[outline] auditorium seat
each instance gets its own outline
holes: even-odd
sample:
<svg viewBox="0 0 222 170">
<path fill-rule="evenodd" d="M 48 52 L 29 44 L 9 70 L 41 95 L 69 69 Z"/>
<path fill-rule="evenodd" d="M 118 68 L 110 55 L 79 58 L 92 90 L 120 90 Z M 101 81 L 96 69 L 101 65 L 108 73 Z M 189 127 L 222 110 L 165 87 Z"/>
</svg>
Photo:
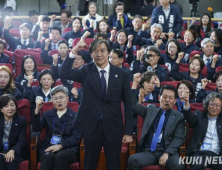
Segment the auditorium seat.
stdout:
<svg viewBox="0 0 222 170">
<path fill-rule="evenodd" d="M 189 70 L 189 65 L 187 64 L 180 63 L 179 66 L 179 71 L 182 72 L 188 72 Z M 201 72 L 202 75 L 207 78 L 207 68 L 205 65 Z"/>
</svg>

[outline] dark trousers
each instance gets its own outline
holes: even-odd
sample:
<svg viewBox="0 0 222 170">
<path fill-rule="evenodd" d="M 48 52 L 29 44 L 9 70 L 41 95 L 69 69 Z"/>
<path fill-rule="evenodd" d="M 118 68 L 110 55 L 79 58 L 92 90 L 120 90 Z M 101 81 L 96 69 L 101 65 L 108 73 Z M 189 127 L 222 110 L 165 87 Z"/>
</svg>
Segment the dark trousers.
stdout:
<svg viewBox="0 0 222 170">
<path fill-rule="evenodd" d="M 128 170 L 141 170 L 142 167 L 153 165 L 157 165 L 159 164 L 159 160 L 161 156 L 162 156 L 164 152 L 162 151 L 156 151 L 152 152 L 148 151 L 144 151 L 144 152 L 137 153 L 133 155 L 130 156 L 128 160 Z M 170 154 L 168 159 L 166 162 L 166 168 L 172 170 L 181 170 L 185 169 L 185 165 L 179 164 L 179 154 L 177 153 L 173 155 Z"/>
<path fill-rule="evenodd" d="M 85 170 L 96 170 L 97 168 L 101 150 L 102 145 L 104 148 L 105 156 L 106 160 L 106 164 L 107 170 L 119 170 L 120 168 L 120 158 L 122 142 L 121 140 L 119 141 L 111 141 L 107 139 L 106 138 L 103 131 L 103 120 L 100 120 L 95 131 L 92 135 L 85 135 L 83 134 L 85 150 L 84 167 Z"/>
<path fill-rule="evenodd" d="M 198 170 L 208 168 L 210 168 L 214 170 L 222 170 L 222 165 L 220 160 L 222 160 L 221 155 L 217 155 L 216 153 L 209 151 L 200 151 L 196 152 L 191 155 L 193 160 L 195 156 L 195 159 L 199 158 L 197 162 L 194 162 L 194 164 L 190 164 L 190 170 Z M 208 162 L 205 166 L 205 162 L 207 156 L 209 161 L 211 156 L 212 157 L 211 161 L 212 162 L 208 164 Z M 213 162 L 212 164 L 213 158 L 214 157 L 216 158 L 215 165 Z M 201 162 L 200 160 L 201 158 Z"/>
<path fill-rule="evenodd" d="M 24 159 L 20 156 L 15 155 L 15 157 L 13 161 L 12 162 L 8 162 L 4 161 L 6 160 L 4 156 L 1 154 L 0 155 L 0 170 L 18 170 L 19 163 L 20 164 L 23 160 Z"/>
<path fill-rule="evenodd" d="M 69 165 L 78 161 L 78 158 L 77 153 L 67 150 L 62 150 L 60 151 L 55 153 L 51 152 L 46 152 L 42 154 L 41 154 L 40 158 L 41 166 L 41 170 L 54 170 L 52 169 L 59 170 L 66 170 L 70 169 L 68 167 Z"/>
</svg>

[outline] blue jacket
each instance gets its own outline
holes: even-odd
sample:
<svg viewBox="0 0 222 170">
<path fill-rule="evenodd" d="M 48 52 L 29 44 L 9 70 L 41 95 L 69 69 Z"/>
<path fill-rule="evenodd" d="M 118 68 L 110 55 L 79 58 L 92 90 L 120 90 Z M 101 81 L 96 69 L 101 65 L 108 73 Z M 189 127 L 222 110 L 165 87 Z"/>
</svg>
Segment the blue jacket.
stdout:
<svg viewBox="0 0 222 170">
<path fill-rule="evenodd" d="M 90 36 L 86 38 L 93 38 L 94 36 L 93 28 L 89 28 L 86 30 L 82 31 L 80 30 L 75 33 L 73 30 L 65 33 L 65 34 L 62 35 L 62 39 L 63 38 L 68 42 L 69 46 L 69 48 L 72 48 L 72 44 L 74 39 L 77 38 L 81 38 L 83 34 L 87 31 L 91 32 L 90 33 Z"/>
<path fill-rule="evenodd" d="M 126 71 L 127 72 L 129 76 L 129 80 L 132 81 L 133 81 L 133 72 L 127 68 L 123 66 L 122 65 L 122 69 Z"/>
<path fill-rule="evenodd" d="M 4 94 L 10 94 L 15 97 L 15 98 L 17 101 L 22 99 L 22 94 L 18 89 L 18 88 L 13 89 L 15 90 L 9 89 L 11 90 L 6 92 L 5 91 L 5 87 L 4 89 L 0 89 L 0 96 L 2 96 Z M 10 92 L 10 91 L 14 91 L 14 93 Z"/>
<path fill-rule="evenodd" d="M 102 90 L 99 73 L 95 63 L 91 63 L 83 66 L 81 69 L 77 70 L 71 69 L 72 65 L 74 59 L 67 57 L 63 64 L 61 68 L 60 73 L 61 78 L 69 79 L 81 83 L 84 91 L 83 94 L 83 98 L 81 103 L 76 121 L 78 129 L 85 135 L 91 135 L 95 130 L 102 113 L 103 119 L 103 130 L 105 135 L 107 139 L 114 141 L 122 141 L 123 131 L 123 121 L 121 109 L 121 103 L 123 100 L 125 116 L 125 129 L 124 131 L 126 135 L 132 135 L 133 129 L 132 122 L 133 118 L 131 98 L 130 89 L 130 84 L 127 72 L 122 69 L 117 67 L 110 64 L 109 80 L 107 92 L 105 100 L 102 95 Z"/>
<path fill-rule="evenodd" d="M 167 81 L 168 79 L 168 70 L 165 68 L 157 64 L 157 66 L 154 70 L 155 73 L 158 77 L 160 81 L 160 82 Z M 147 71 L 148 71 L 148 66 L 140 65 L 140 61 L 138 60 L 134 60 L 133 65 L 133 72 L 134 74 L 140 72 L 141 74 Z"/>
<path fill-rule="evenodd" d="M 207 96 L 209 94 L 213 92 L 215 92 L 219 93 L 217 89 L 209 91 L 205 91 L 207 90 L 201 88 L 197 94 L 197 95 L 196 99 L 197 103 L 203 103 L 203 101 Z"/>
<path fill-rule="evenodd" d="M 186 43 L 180 43 L 181 47 L 181 51 L 184 52 L 184 58 L 187 63 L 189 62 L 189 54 L 193 51 L 199 51 L 199 49 L 196 45 L 192 43 L 187 46 L 186 47 Z"/>
<path fill-rule="evenodd" d="M 205 78 L 200 72 L 199 75 L 197 79 L 195 79 L 191 77 L 190 76 L 190 71 L 186 72 L 180 72 L 179 69 L 179 64 L 175 63 L 172 68 L 171 72 L 171 76 L 174 80 L 179 81 L 185 79 L 185 80 L 189 80 L 193 84 L 195 92 L 195 95 L 196 97 L 198 92 L 201 88 L 201 80 Z"/>
<path fill-rule="evenodd" d="M 0 55 L 0 63 L 9 63 L 9 56 L 3 53 L 1 54 Z"/>
<path fill-rule="evenodd" d="M 33 131 L 38 132 L 47 127 L 47 134 L 44 141 L 40 143 L 40 153 L 42 153 L 46 151 L 44 150 L 53 145 L 50 142 L 54 131 L 54 134 L 61 135 L 62 132 L 62 138 L 62 139 L 60 144 L 63 146 L 62 150 L 69 150 L 78 153 L 79 151 L 79 147 L 80 139 L 82 135 L 81 134 L 78 130 L 74 128 L 75 120 L 77 116 L 77 113 L 73 111 L 69 108 L 67 106 L 67 110 L 66 112 L 63 116 L 59 118 L 57 115 L 57 111 L 55 108 L 46 112 L 44 112 L 42 117 L 40 119 L 40 113 L 36 115 L 33 116 Z M 64 127 L 63 132 L 62 129 L 62 128 L 64 124 Z M 53 128 L 53 121 L 54 123 L 54 130 Z"/>
<path fill-rule="evenodd" d="M 9 30 L 4 30 L 4 37 L 6 41 L 9 45 L 10 49 L 11 47 L 13 52 L 14 51 L 17 49 L 27 49 L 31 48 L 31 49 L 35 48 L 35 44 L 34 42 L 30 37 L 29 40 L 29 45 L 28 43 L 25 47 L 21 42 L 21 38 L 14 38 L 9 32 Z"/>
<path fill-rule="evenodd" d="M 16 114 L 14 115 L 13 116 L 12 123 L 9 138 L 9 150 L 14 150 L 15 152 L 15 156 L 18 156 L 23 159 L 18 159 L 21 161 L 27 158 L 26 141 L 26 119 Z M 2 142 L 4 133 L 4 119 L 5 121 L 3 114 L 0 114 L 0 153 L 4 153 L 3 152 L 4 147 Z M 3 166 L 2 164 L 1 166 Z"/>
<path fill-rule="evenodd" d="M 121 29 L 123 29 L 121 24 L 120 19 L 118 22 L 117 18 L 116 13 L 112 14 L 111 14 L 108 19 L 108 23 L 111 30 L 113 27 L 117 27 L 116 28 L 117 31 Z M 132 27 L 131 21 L 129 17 L 127 15 L 123 14 L 124 20 L 124 29 L 128 27 Z"/>
<path fill-rule="evenodd" d="M 139 32 L 136 32 L 133 27 L 127 27 L 129 28 L 125 28 L 125 32 L 126 31 L 128 35 L 133 35 L 133 39 L 132 44 L 135 45 L 139 43 L 137 42 L 141 40 L 140 36 L 141 37 L 142 37 L 146 39 L 147 39 L 151 36 L 148 34 L 148 32 L 140 30 Z"/>
<path fill-rule="evenodd" d="M 21 93 L 23 93 L 24 89 L 27 87 L 28 81 L 24 76 L 24 74 L 20 74 L 17 78 L 16 76 L 15 83 L 16 87 L 18 88 Z M 39 72 L 36 72 L 32 75 L 34 76 L 34 80 L 37 81 L 38 80 Z"/>
<path fill-rule="evenodd" d="M 154 46 L 157 44 L 155 43 L 157 42 L 154 42 L 150 37 L 149 39 L 143 38 L 140 36 L 139 35 L 138 39 L 137 43 L 138 42 L 137 44 L 140 46 L 146 45 L 151 46 L 155 45 Z M 166 44 L 164 42 L 159 46 L 159 50 L 165 50 L 166 46 Z"/>
<path fill-rule="evenodd" d="M 175 35 L 179 32 L 181 28 L 183 23 L 182 16 L 182 15 L 178 8 L 172 5 L 170 5 L 170 10 L 168 18 L 166 18 L 165 13 L 163 11 L 162 6 L 157 7 L 153 10 L 151 18 L 151 25 L 155 24 L 153 23 L 158 23 L 162 25 L 163 29 L 163 32 L 168 33 L 170 31 L 175 33 Z"/>
</svg>

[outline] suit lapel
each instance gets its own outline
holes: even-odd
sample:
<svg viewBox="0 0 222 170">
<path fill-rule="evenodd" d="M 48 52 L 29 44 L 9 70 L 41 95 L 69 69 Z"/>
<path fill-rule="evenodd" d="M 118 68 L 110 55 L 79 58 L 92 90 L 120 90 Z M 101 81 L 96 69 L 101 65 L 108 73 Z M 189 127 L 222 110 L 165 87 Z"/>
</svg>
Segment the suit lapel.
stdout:
<svg viewBox="0 0 222 170">
<path fill-rule="evenodd" d="M 222 145 L 222 116 L 220 115 L 218 115 L 218 118 L 216 124 L 217 128 L 217 132 L 220 145 L 221 147 Z"/>
<path fill-rule="evenodd" d="M 171 109 L 167 122 L 164 134 L 165 137 L 166 135 L 170 129 L 170 128 L 174 121 L 176 116 L 174 111 L 172 110 L 174 109 Z"/>
<path fill-rule="evenodd" d="M 4 117 L 2 114 L 0 117 L 0 143 L 3 143 L 2 142 L 3 137 L 4 133 Z M 0 144 L 0 151 L 1 149 L 2 144 Z"/>
<path fill-rule="evenodd" d="M 101 84 L 100 77 L 98 70 L 95 64 L 93 64 L 90 74 L 93 81 L 94 86 L 93 86 L 96 92 L 99 92 L 97 94 L 100 96 L 98 97 L 102 99 L 102 88 Z"/>
<path fill-rule="evenodd" d="M 205 140 L 204 139 L 206 135 L 208 124 L 208 119 L 207 115 L 204 115 L 202 124 L 203 130 L 203 131 L 202 135 L 203 133 L 202 138 L 201 140 Z"/>
<path fill-rule="evenodd" d="M 15 115 L 14 114 L 11 127 L 9 137 L 9 146 L 11 142 L 11 141 L 14 136 L 16 136 L 15 133 L 16 135 L 19 126 L 18 117 L 19 116 Z"/>
<path fill-rule="evenodd" d="M 110 70 L 109 74 L 108 87 L 106 98 L 106 101 L 108 99 L 112 91 L 115 86 L 116 82 L 119 77 L 119 74 L 118 76 L 117 71 L 115 67 L 111 64 L 110 65 Z"/>
</svg>

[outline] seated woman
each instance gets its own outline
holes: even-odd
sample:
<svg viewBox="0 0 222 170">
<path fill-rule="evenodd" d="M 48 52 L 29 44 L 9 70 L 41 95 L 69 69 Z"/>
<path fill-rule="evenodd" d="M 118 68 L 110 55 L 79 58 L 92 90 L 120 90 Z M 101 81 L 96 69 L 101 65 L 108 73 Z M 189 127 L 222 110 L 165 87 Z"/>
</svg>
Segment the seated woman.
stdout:
<svg viewBox="0 0 222 170">
<path fill-rule="evenodd" d="M 55 81 L 55 77 L 53 71 L 50 69 L 46 69 L 41 71 L 38 78 L 39 84 L 39 86 L 35 86 L 31 87 L 32 82 L 34 78 L 33 76 L 28 76 L 28 82 L 27 86 L 24 90 L 23 94 L 23 98 L 29 100 L 32 108 L 35 108 L 35 104 L 36 100 L 41 99 L 45 102 L 47 102 L 51 101 L 51 98 L 50 93 Z"/>
<path fill-rule="evenodd" d="M 33 56 L 29 55 L 25 55 L 22 61 L 21 72 L 19 76 L 17 78 L 16 76 L 15 83 L 16 87 L 21 91 L 22 94 L 24 90 L 27 86 L 28 82 L 28 76 L 33 76 L 33 80 L 37 80 L 38 78 L 39 72 L 37 71 L 35 59 L 34 60 Z"/>
<path fill-rule="evenodd" d="M 221 58 L 222 54 L 222 30 L 220 29 L 216 29 L 212 31 L 210 35 L 210 38 L 214 40 L 215 44 L 214 48 L 214 52 L 220 55 Z"/>
<path fill-rule="evenodd" d="M 87 29 L 83 31 L 81 31 L 81 29 L 82 23 L 80 18 L 78 17 L 74 17 L 73 20 L 73 25 L 72 23 L 73 30 L 65 33 L 65 34 L 62 35 L 62 39 L 63 38 L 68 42 L 69 46 L 69 48 L 72 48 L 72 44 L 74 39 L 77 38 L 81 38 L 84 34 L 87 30 L 88 32 L 89 30 L 90 34 L 88 38 L 92 38 L 94 36 L 92 22 L 91 24 L 88 29 Z M 86 38 L 88 37 L 83 37 Z"/>
<path fill-rule="evenodd" d="M 196 92 L 195 91 L 195 96 L 196 96 L 198 92 L 201 88 L 201 80 L 205 78 L 201 73 L 201 72 L 205 65 L 203 61 L 200 57 L 196 56 L 195 56 L 190 60 L 189 65 L 189 71 L 187 72 L 180 72 L 179 69 L 179 64 L 181 59 L 183 58 L 184 54 L 185 53 L 179 53 L 178 59 L 177 59 L 175 64 L 173 66 L 171 72 L 171 78 L 172 78 L 177 81 L 183 80 L 189 80 L 193 85 Z"/>
<path fill-rule="evenodd" d="M 201 88 L 198 93 L 197 96 L 196 101 L 197 99 L 197 103 L 202 103 L 203 101 L 206 97 L 206 96 L 212 92 L 214 92 L 221 93 L 222 95 L 222 71 L 218 71 L 214 76 L 213 78 L 213 82 L 216 83 L 216 88 L 215 90 L 207 91 L 205 89 L 209 81 L 205 78 L 206 79 L 202 79 L 202 84 Z"/>
<path fill-rule="evenodd" d="M 93 29 L 94 31 L 97 27 L 99 21 L 103 19 L 103 17 L 97 14 L 97 7 L 95 2 L 89 2 L 88 7 L 88 11 L 89 11 L 87 15 L 83 17 L 82 22 L 82 23 L 84 30 L 88 28 L 90 25 L 90 21 L 92 18 L 93 22 Z"/>
<path fill-rule="evenodd" d="M 33 131 L 38 132 L 47 127 L 47 134 L 44 141 L 40 144 L 39 148 L 39 152 L 41 165 L 41 169 L 45 169 L 49 170 L 56 169 L 69 169 L 68 167 L 69 165 L 78 161 L 79 145 L 80 139 L 82 134 L 74 128 L 75 124 L 75 120 L 77 115 L 77 113 L 73 111 L 69 108 L 67 106 L 69 100 L 68 93 L 68 89 L 65 87 L 60 85 L 55 87 L 51 90 L 50 95 L 52 99 L 53 104 L 55 108 L 51 110 L 44 113 L 40 119 L 40 111 L 43 105 L 44 101 L 40 99 L 36 101 L 36 108 L 34 112 L 33 121 Z"/>
<path fill-rule="evenodd" d="M 187 63 L 188 63 L 189 58 L 189 54 L 193 51 L 199 51 L 199 49 L 194 43 L 196 39 L 196 32 L 194 30 L 190 29 L 189 29 L 185 31 L 184 38 L 184 43 L 181 43 L 181 51 L 185 53 L 185 54 L 184 58 Z"/>
<path fill-rule="evenodd" d="M 165 52 L 167 53 L 161 53 L 161 55 L 160 59 L 158 63 L 162 65 L 166 65 L 167 66 L 169 71 L 171 71 L 172 68 L 178 57 L 178 55 L 181 51 L 181 49 L 180 45 L 178 41 L 174 39 L 172 39 L 168 41 L 166 47 Z M 186 63 L 184 59 L 182 58 L 180 61 L 180 63 Z"/>
<path fill-rule="evenodd" d="M 9 63 L 9 56 L 5 54 L 4 53 L 5 50 L 7 46 L 6 42 L 2 39 L 0 39 L 0 63 Z"/>
<path fill-rule="evenodd" d="M 196 38 L 195 43 L 197 47 L 201 50 L 201 41 L 204 39 L 201 34 L 201 30 L 200 26 L 195 24 L 195 25 L 190 26 L 190 29 L 194 30 L 196 33 Z"/>
<path fill-rule="evenodd" d="M 12 73 L 10 69 L 6 66 L 0 66 L 0 96 L 4 94 L 10 94 L 16 98 L 16 100 L 18 100 L 22 99 L 22 95 L 20 91 L 15 86 L 13 79 Z"/>
<path fill-rule="evenodd" d="M 104 20 L 104 19 L 100 21 L 99 20 L 97 28 L 98 32 L 99 33 L 107 35 L 107 36 L 109 39 L 111 35 L 109 30 L 109 26 L 107 20 Z"/>
<path fill-rule="evenodd" d="M 183 112 L 182 111 L 184 104 L 185 100 L 184 102 L 184 94 L 185 96 L 188 92 L 189 98 L 190 103 L 196 103 L 195 99 L 194 101 L 195 94 L 194 87 L 193 89 L 193 84 L 187 80 L 182 80 L 181 82 L 177 84 L 177 88 L 178 96 L 176 104 L 176 108 L 177 107 L 179 112 Z"/>
<path fill-rule="evenodd" d="M 160 81 L 156 74 L 154 72 L 146 71 L 148 72 L 144 72 L 141 76 L 141 73 L 138 73 L 134 74 L 133 82 L 131 90 L 132 92 L 138 94 L 134 96 L 138 97 L 137 98 L 138 103 L 159 103 L 158 97 L 160 89 Z M 139 91 L 138 89 L 139 86 Z M 138 100 L 139 97 L 139 102 Z"/>
<path fill-rule="evenodd" d="M 112 30 L 111 33 L 110 40 L 112 48 L 116 48 L 122 50 L 122 51 L 126 51 L 127 49 L 128 36 L 125 30 L 122 29 L 117 32 L 117 34 L 115 30 Z M 116 42 L 114 42 L 114 35 L 116 39 Z M 116 33 L 116 35 L 114 34 Z"/>
<path fill-rule="evenodd" d="M 0 165 L 2 170 L 13 170 L 18 169 L 19 164 L 26 158 L 26 118 L 22 117 L 17 114 L 17 108 L 18 108 L 16 100 L 12 95 L 8 94 L 5 94 L 0 97 L 0 140 L 1 138 L 0 145 Z"/>
<path fill-rule="evenodd" d="M 113 14 L 110 15 L 108 19 L 109 26 L 112 30 L 112 28 L 116 28 L 117 31 L 121 29 L 124 29 L 128 27 L 132 27 L 131 21 L 129 17 L 125 14 L 124 13 L 124 6 L 125 6 L 123 2 L 116 2 L 115 6 L 114 4 Z"/>
</svg>

